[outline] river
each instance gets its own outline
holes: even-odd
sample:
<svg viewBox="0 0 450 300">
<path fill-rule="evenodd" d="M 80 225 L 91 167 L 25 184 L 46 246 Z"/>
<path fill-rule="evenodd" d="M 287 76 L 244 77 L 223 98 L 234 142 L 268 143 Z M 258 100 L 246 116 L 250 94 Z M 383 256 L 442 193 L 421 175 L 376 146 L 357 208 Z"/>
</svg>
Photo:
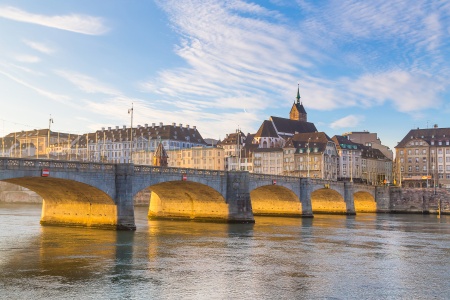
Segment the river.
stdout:
<svg viewBox="0 0 450 300">
<path fill-rule="evenodd" d="M 255 224 L 227 224 L 175 221 L 147 220 L 145 207 L 136 207 L 136 232 L 119 232 L 95 229 L 43 226 L 39 224 L 41 205 L 0 204 L 0 299 L 450 299 L 450 216 L 417 215 L 362 214 L 355 216 L 317 215 L 312 219 L 257 217 Z"/>
</svg>

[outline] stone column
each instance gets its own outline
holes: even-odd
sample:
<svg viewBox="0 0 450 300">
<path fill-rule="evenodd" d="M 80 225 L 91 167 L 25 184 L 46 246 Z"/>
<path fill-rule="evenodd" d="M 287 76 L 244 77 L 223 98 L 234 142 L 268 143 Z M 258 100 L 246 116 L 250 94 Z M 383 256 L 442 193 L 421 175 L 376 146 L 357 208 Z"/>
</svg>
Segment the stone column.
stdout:
<svg viewBox="0 0 450 300">
<path fill-rule="evenodd" d="M 300 178 L 300 200 L 302 204 L 302 217 L 313 217 L 312 207 L 311 200 L 311 193 L 312 187 L 310 178 Z"/>
<path fill-rule="evenodd" d="M 233 223 L 255 223 L 251 205 L 249 187 L 249 179 L 248 172 L 238 171 L 231 171 L 227 173 L 227 190 L 226 201 L 228 205 L 229 213 L 228 218 L 228 222 Z"/>
<path fill-rule="evenodd" d="M 353 182 L 344 182 L 344 200 L 346 204 L 347 214 L 348 215 L 354 215 L 356 214 L 355 209 L 353 193 L 354 189 L 353 188 Z"/>
<path fill-rule="evenodd" d="M 134 164 L 116 164 L 116 175 L 115 179 L 116 191 L 116 196 L 114 200 L 117 206 L 117 230 L 135 230 L 136 228 L 134 214 L 133 196 L 132 189 L 133 188 L 132 184 L 134 173 Z"/>
</svg>

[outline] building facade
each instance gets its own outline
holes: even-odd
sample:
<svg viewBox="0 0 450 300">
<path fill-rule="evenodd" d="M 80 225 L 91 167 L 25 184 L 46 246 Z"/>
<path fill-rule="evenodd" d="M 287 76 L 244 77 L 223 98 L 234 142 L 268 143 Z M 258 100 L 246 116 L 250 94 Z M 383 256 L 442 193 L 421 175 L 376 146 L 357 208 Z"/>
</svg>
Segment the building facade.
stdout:
<svg viewBox="0 0 450 300">
<path fill-rule="evenodd" d="M 396 171 L 395 176 L 397 184 L 406 187 L 430 187 L 437 186 L 446 188 L 450 188 L 450 128 L 439 128 L 436 124 L 433 128 L 425 129 L 415 129 L 410 131 L 395 148 L 396 155 L 395 168 Z"/>
</svg>

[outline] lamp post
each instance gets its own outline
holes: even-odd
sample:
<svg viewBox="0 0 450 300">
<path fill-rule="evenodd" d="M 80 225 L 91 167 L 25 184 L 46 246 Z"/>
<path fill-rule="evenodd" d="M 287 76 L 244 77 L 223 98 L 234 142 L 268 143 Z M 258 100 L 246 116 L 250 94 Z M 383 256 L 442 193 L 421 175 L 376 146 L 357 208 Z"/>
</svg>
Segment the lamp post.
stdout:
<svg viewBox="0 0 450 300">
<path fill-rule="evenodd" d="M 49 148 L 50 142 L 50 135 L 51 125 L 53 122 L 53 120 L 50 113 L 49 124 L 48 136 L 47 145 L 47 157 L 49 160 L 50 156 L 49 158 L 50 152 L 50 146 Z"/>
<path fill-rule="evenodd" d="M 307 176 L 309 179 L 310 175 L 310 142 L 311 138 L 309 136 L 307 146 Z"/>
<path fill-rule="evenodd" d="M 131 147 L 130 152 L 130 161 L 128 162 L 132 163 L 133 159 L 133 110 L 134 112 L 133 106 L 133 102 L 132 105 L 131 109 L 128 110 L 128 114 L 132 115 L 131 116 L 131 120 L 130 135 L 131 133 L 130 144 Z"/>
</svg>

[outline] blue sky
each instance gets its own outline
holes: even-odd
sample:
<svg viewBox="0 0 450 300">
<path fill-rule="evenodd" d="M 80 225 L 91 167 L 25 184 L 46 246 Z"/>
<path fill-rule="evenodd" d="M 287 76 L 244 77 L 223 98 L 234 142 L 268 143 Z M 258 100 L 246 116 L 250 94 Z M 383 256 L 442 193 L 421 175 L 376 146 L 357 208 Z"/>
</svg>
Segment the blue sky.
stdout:
<svg viewBox="0 0 450 300">
<path fill-rule="evenodd" d="M 308 113 L 308 120 L 330 136 L 346 132 L 366 130 L 377 133 L 383 143 L 393 148 L 412 128 L 432 126 L 449 127 L 450 99 L 449 87 L 450 83 L 450 1 L 344 1 L 271 0 L 265 1 L 183 0 L 139 1 L 44 0 L 38 1 L 0 0 L 0 136 L 13 131 L 48 127 L 50 114 L 53 119 L 52 130 L 73 133 L 91 132 L 104 127 L 130 125 L 129 108 L 134 105 L 134 126 L 154 123 L 196 125 L 204 138 L 222 138 L 239 127 L 245 132 L 255 133 L 263 121 L 271 116 L 287 117 L 299 84 L 303 103 Z"/>
</svg>

